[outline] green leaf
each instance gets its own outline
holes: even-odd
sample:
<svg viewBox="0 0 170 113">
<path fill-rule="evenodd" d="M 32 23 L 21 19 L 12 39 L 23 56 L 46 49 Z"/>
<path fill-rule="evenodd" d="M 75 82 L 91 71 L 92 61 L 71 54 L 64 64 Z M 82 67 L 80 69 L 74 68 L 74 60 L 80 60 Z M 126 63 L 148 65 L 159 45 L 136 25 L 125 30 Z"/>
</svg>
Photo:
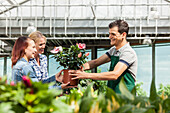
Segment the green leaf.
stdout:
<svg viewBox="0 0 170 113">
<path fill-rule="evenodd" d="M 0 90 L 6 90 L 6 87 L 4 85 L 0 85 Z"/>
<path fill-rule="evenodd" d="M 44 113 L 48 111 L 48 106 L 50 105 L 46 104 L 43 104 L 39 103 L 38 105 L 34 106 L 31 110 L 31 112 L 39 112 Z"/>
<path fill-rule="evenodd" d="M 134 100 L 134 97 L 127 88 L 124 82 L 124 79 L 123 76 L 120 82 L 120 85 L 119 86 L 121 94 L 123 95 L 130 100 Z"/>
<path fill-rule="evenodd" d="M 148 110 L 147 109 L 143 108 L 136 108 L 136 109 L 131 112 L 134 113 L 144 113 Z"/>
<path fill-rule="evenodd" d="M 15 100 L 13 101 L 18 102 L 22 104 L 23 105 L 25 105 L 26 102 L 24 98 L 25 94 L 23 93 L 25 92 L 24 89 L 22 89 L 18 88 L 16 95 L 13 96 L 12 100 Z"/>
<path fill-rule="evenodd" d="M 102 108 L 102 110 L 105 110 L 107 106 L 107 101 L 106 103 L 105 95 L 104 94 L 100 94 L 97 99 L 98 102 L 99 100 L 99 108 Z"/>
<path fill-rule="evenodd" d="M 11 103 L 9 102 L 5 103 L 0 103 L 0 113 L 16 113 L 10 109 L 12 109 Z"/>
<path fill-rule="evenodd" d="M 129 104 L 127 104 L 121 107 L 117 110 L 117 113 L 131 113 L 132 109 L 134 106 Z"/>
<path fill-rule="evenodd" d="M 131 92 L 133 96 L 136 96 L 136 87 L 134 87 Z"/>
<path fill-rule="evenodd" d="M 147 106 L 144 104 L 148 103 L 149 99 L 150 98 L 146 97 L 138 96 L 139 97 L 135 97 L 135 99 L 132 104 L 137 105 L 139 103 L 140 103 L 140 107 L 144 107 L 143 108 Z"/>
<path fill-rule="evenodd" d="M 170 111 L 170 97 L 166 99 L 163 101 L 163 109 L 166 111 Z"/>
<path fill-rule="evenodd" d="M 30 94 L 26 94 L 25 99 L 27 101 L 30 103 L 31 103 L 38 97 L 36 95 Z"/>
<path fill-rule="evenodd" d="M 92 97 L 84 97 L 81 101 L 80 106 L 80 108 L 79 112 L 82 113 L 88 113 L 90 109 L 91 108 L 94 101 L 94 98 Z"/>
<path fill-rule="evenodd" d="M 106 97 L 110 99 L 111 100 L 112 100 L 112 96 L 114 96 L 117 101 L 118 99 L 117 94 L 113 91 L 114 90 L 108 87 L 106 89 Z"/>
<path fill-rule="evenodd" d="M 84 93 L 83 97 L 81 98 L 88 97 L 92 97 L 91 89 L 93 85 L 94 84 L 90 84 L 87 88 L 85 92 Z"/>
<path fill-rule="evenodd" d="M 53 110 L 54 109 L 53 113 L 73 113 L 73 108 L 67 104 L 66 104 L 63 102 L 59 100 L 56 100 L 56 99 L 52 101 L 52 105 L 54 106 Z"/>
</svg>

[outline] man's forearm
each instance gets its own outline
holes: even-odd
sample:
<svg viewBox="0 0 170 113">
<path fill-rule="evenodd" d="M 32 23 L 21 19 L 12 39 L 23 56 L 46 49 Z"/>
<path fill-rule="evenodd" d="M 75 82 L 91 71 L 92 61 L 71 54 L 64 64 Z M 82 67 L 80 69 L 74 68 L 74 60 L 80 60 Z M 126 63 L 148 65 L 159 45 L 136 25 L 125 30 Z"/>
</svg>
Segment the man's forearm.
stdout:
<svg viewBox="0 0 170 113">
<path fill-rule="evenodd" d="M 100 80 L 116 80 L 119 76 L 119 75 L 112 71 L 110 72 L 96 73 L 85 73 L 87 74 L 85 79 L 89 79 Z"/>
<path fill-rule="evenodd" d="M 97 67 L 97 65 L 95 61 L 96 60 L 92 60 L 90 61 L 89 61 L 83 65 L 83 67 L 84 65 L 83 70 L 89 70 Z"/>
<path fill-rule="evenodd" d="M 105 54 L 100 57 L 96 59 L 90 61 L 84 64 L 84 70 L 88 70 L 91 69 L 96 68 L 96 67 L 108 62 L 112 60 Z"/>
</svg>

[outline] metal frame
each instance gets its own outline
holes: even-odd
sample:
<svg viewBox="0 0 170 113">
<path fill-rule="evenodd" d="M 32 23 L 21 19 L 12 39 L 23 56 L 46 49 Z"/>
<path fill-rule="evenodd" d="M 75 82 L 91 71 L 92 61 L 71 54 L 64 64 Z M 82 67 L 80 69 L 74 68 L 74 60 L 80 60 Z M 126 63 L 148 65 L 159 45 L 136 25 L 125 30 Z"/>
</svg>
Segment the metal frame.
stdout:
<svg viewBox="0 0 170 113">
<path fill-rule="evenodd" d="M 114 4 L 92 4 L 88 3 L 90 4 L 57 4 L 51 5 L 43 4 L 31 5 L 34 7 L 48 7 L 52 6 L 55 7 L 53 6 L 64 7 L 72 6 L 76 7 L 83 6 L 84 7 L 99 6 L 169 6 L 169 3 L 143 3 L 129 4 L 130 3 L 126 4 L 121 4 L 123 3 L 119 4 L 120 3 Z M 29 7 L 31 6 L 27 4 L 23 5 L 23 2 L 27 2 L 31 0 L 26 0 L 18 4 L 21 5 L 23 7 Z M 13 6 L 14 8 L 18 6 L 19 5 L 13 4 L 15 5 L 4 5 L 7 7 Z"/>
</svg>

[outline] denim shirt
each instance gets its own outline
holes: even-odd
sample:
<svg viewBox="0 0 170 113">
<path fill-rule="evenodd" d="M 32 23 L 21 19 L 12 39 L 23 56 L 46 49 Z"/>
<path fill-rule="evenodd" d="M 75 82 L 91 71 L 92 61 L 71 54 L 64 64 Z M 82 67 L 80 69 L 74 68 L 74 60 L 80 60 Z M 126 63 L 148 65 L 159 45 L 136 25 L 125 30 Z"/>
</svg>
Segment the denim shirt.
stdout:
<svg viewBox="0 0 170 113">
<path fill-rule="evenodd" d="M 19 81 L 22 81 L 22 76 L 27 75 L 29 74 L 27 73 L 30 73 L 29 76 L 33 82 L 39 82 L 39 81 L 33 68 L 24 58 L 21 58 L 21 59 L 17 61 L 17 63 L 13 66 L 12 73 L 12 82 L 13 80 L 15 84 L 16 83 Z M 56 81 L 55 75 L 53 76 L 48 78 L 44 80 L 42 80 L 43 83 L 47 83 Z M 61 86 L 58 86 L 54 85 L 53 88 L 57 87 L 57 88 L 61 89 Z"/>
<path fill-rule="evenodd" d="M 17 61 L 17 63 L 13 66 L 12 73 L 12 82 L 13 80 L 16 84 L 17 82 L 22 80 L 22 76 L 27 75 L 28 75 L 29 72 L 31 74 L 29 76 L 33 82 L 38 82 L 38 80 L 36 76 L 35 77 L 35 73 L 31 65 L 23 58 L 21 58 L 21 59 Z"/>
</svg>

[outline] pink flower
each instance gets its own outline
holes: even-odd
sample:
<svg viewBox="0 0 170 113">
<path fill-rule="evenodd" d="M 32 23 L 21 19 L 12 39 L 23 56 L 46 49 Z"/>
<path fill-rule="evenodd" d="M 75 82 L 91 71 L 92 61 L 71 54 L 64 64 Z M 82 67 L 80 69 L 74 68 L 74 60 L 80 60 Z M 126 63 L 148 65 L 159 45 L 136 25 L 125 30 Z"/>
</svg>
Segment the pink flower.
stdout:
<svg viewBox="0 0 170 113">
<path fill-rule="evenodd" d="M 78 57 L 79 59 L 82 55 L 81 51 L 78 55 Z"/>
<path fill-rule="evenodd" d="M 89 52 L 84 55 L 86 56 L 90 55 L 89 54 Z"/>
<path fill-rule="evenodd" d="M 23 81 L 26 86 L 27 87 L 31 87 L 31 82 L 29 78 L 30 77 L 24 76 L 22 76 Z"/>
<path fill-rule="evenodd" d="M 86 44 L 82 43 L 83 44 L 80 43 L 78 44 L 77 44 L 79 49 L 85 49 L 86 48 Z"/>
<path fill-rule="evenodd" d="M 55 54 L 59 52 L 59 51 L 63 51 L 62 47 L 60 46 L 58 47 L 56 47 L 52 50 L 50 52 Z"/>
<path fill-rule="evenodd" d="M 10 85 L 13 86 L 15 85 L 14 81 L 11 81 Z"/>
</svg>

